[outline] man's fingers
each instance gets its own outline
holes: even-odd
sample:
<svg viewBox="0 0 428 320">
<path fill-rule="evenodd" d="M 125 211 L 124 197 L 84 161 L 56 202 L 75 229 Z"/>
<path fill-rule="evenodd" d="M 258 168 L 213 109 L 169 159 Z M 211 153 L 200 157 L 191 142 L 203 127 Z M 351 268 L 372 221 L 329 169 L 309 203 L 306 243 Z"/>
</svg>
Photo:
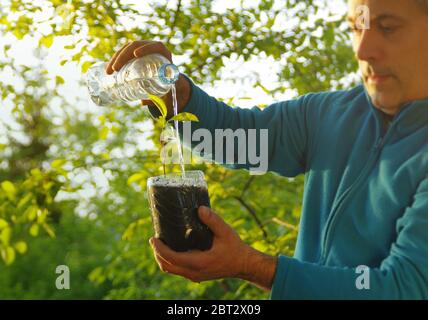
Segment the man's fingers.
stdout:
<svg viewBox="0 0 428 320">
<path fill-rule="evenodd" d="M 165 57 L 172 63 L 172 55 L 170 51 L 160 42 L 151 42 L 153 43 L 148 43 L 141 46 L 135 49 L 133 53 L 135 57 L 139 57 L 150 54 L 157 53 L 162 55 Z"/>
<path fill-rule="evenodd" d="M 160 268 L 163 272 L 168 272 L 168 267 L 172 265 L 167 261 L 164 259 L 159 255 L 155 253 L 154 255 L 157 262 Z"/>
<path fill-rule="evenodd" d="M 164 56 L 170 61 L 172 62 L 172 54 L 161 42 L 144 40 L 142 41 L 136 41 L 128 43 L 121 47 L 113 56 L 108 64 L 106 68 L 106 73 L 109 74 L 119 71 L 123 66 L 131 60 L 145 55 L 156 53 L 160 54 Z"/>
<path fill-rule="evenodd" d="M 198 276 L 188 269 L 184 268 L 183 267 L 171 264 L 160 256 L 160 255 L 155 254 L 155 258 L 161 270 L 161 271 L 184 277 L 192 281 L 196 282 L 196 281 L 200 282 L 201 280 L 196 277 Z"/>
<path fill-rule="evenodd" d="M 142 44 L 141 42 L 132 42 L 129 46 L 125 47 L 118 55 L 112 65 L 112 69 L 117 72 L 118 71 L 129 61 L 135 58 L 134 53 L 133 53 L 135 49 L 136 48 Z"/>
<path fill-rule="evenodd" d="M 118 56 L 124 49 L 132 44 L 132 42 L 128 43 L 127 43 L 120 48 L 113 56 L 110 60 L 106 68 L 106 73 L 109 74 L 113 73 L 114 69 L 113 71 L 112 67 L 116 60 Z"/>
<path fill-rule="evenodd" d="M 180 266 L 189 268 L 194 269 L 198 269 L 200 259 L 199 258 L 198 251 L 186 252 L 176 252 L 172 250 L 167 246 L 160 240 L 155 238 L 151 238 L 150 242 L 156 254 L 161 256 L 165 260 L 172 265 Z"/>
<path fill-rule="evenodd" d="M 209 227 L 216 237 L 220 237 L 224 235 L 229 231 L 230 227 L 213 211 L 209 208 L 205 206 L 200 206 L 198 209 L 198 213 L 201 220 L 201 221 Z"/>
<path fill-rule="evenodd" d="M 199 279 L 197 279 L 196 275 L 188 269 L 180 266 L 174 265 L 169 262 L 166 260 L 160 255 L 155 250 L 155 254 L 154 255 L 158 265 L 162 272 L 170 273 L 176 275 L 182 276 L 186 278 L 195 282 L 198 281 L 202 281 Z"/>
</svg>

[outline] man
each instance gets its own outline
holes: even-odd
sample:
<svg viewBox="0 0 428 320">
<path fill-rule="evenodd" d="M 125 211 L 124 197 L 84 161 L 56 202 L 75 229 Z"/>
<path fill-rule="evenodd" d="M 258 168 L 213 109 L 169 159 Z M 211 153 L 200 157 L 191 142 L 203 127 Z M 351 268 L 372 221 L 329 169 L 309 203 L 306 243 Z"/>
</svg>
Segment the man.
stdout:
<svg viewBox="0 0 428 320">
<path fill-rule="evenodd" d="M 192 112 L 200 119 L 195 128 L 269 129 L 269 170 L 290 177 L 305 173 L 305 192 L 298 239 L 294 257 L 280 256 L 274 257 L 261 253 L 242 242 L 239 237 L 221 218 L 208 208 L 199 208 L 200 219 L 212 229 L 215 236 L 212 250 L 175 253 L 157 239 L 150 239 L 157 262 L 163 271 L 179 275 L 197 282 L 227 277 L 235 277 L 250 281 L 267 290 L 272 290 L 271 298 L 279 299 L 428 299 L 428 99 L 428 41 L 428 0 L 350 0 L 349 5 L 349 22 L 353 31 L 353 46 L 364 84 L 347 91 L 329 92 L 307 95 L 294 100 L 274 104 L 264 109 L 233 109 L 209 96 L 187 78 L 182 75 L 177 84 L 180 111 Z M 132 42 L 119 51 L 112 59 L 107 69 L 109 73 L 119 70 L 129 59 L 156 52 L 164 55 L 171 60 L 171 54 L 161 43 L 149 41 Z M 370 28 L 361 28 L 356 26 L 361 4 L 370 10 Z M 367 272 L 366 281 L 357 281 L 361 271 Z M 166 98 L 171 115 L 171 97 Z"/>
</svg>

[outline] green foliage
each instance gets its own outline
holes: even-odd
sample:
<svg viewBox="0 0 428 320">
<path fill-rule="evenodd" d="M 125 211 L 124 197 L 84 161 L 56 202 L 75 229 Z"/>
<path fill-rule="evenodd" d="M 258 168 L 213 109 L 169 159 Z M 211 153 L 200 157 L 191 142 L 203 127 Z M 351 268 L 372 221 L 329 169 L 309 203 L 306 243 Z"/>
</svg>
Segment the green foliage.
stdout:
<svg viewBox="0 0 428 320">
<path fill-rule="evenodd" d="M 62 203 L 60 209 L 66 212 L 56 226 L 57 236 L 54 240 L 44 235 L 29 240 L 28 252 L 16 259 L 12 265 L 8 266 L 0 264 L 0 290 L 2 299 L 101 299 L 111 290 L 111 284 L 107 282 L 99 286 L 90 281 L 88 277 L 92 270 L 104 263 L 104 259 L 114 242 L 102 227 L 96 227 L 91 219 L 78 217 L 72 213 L 73 203 Z M 70 290 L 55 290 L 55 279 L 59 275 L 55 273 L 57 265 L 67 265 L 70 269 Z M 22 250 L 26 247 L 20 244 L 16 251 Z"/>
<path fill-rule="evenodd" d="M 27 250 L 27 243 L 21 239 L 25 238 L 27 233 L 35 237 L 39 234 L 39 230 L 43 229 L 50 237 L 55 238 L 55 232 L 49 224 L 49 209 L 53 204 L 53 200 L 62 184 L 57 181 L 57 172 L 46 172 L 42 173 L 39 169 L 32 169 L 23 181 L 13 183 L 7 180 L 1 183 L 0 204 L 0 251 L 3 261 L 8 265 L 12 264 L 15 259 L 15 251 L 23 255 Z"/>
<path fill-rule="evenodd" d="M 142 108 L 117 105 L 97 111 L 82 110 L 62 96 L 61 88 L 68 84 L 65 76 L 47 74 L 44 58 L 36 55 L 41 64 L 28 66 L 19 63 L 9 53 L 10 45 L 6 45 L 0 58 L 0 67 L 15 75 L 25 85 L 16 87 L 0 78 L 0 94 L 3 105 L 11 105 L 13 121 L 1 121 L 5 129 L 0 138 L 0 298 L 93 299 L 266 299 L 268 294 L 243 281 L 228 279 L 197 284 L 159 271 L 147 241 L 153 233 L 146 193 L 146 178 L 162 173 L 162 166 L 159 160 L 160 134 L 166 123 L 166 109 L 161 99 L 153 98 L 163 117 L 154 122 Z M 226 60 L 240 58 L 247 61 L 256 56 L 274 58 L 278 63 L 277 73 L 281 82 L 277 88 L 267 88 L 262 78 L 251 84 L 272 95 L 290 89 L 298 93 L 342 88 L 346 85 L 341 80 L 356 69 L 347 34 L 342 31 L 344 22 L 340 17 L 312 20 L 311 16 L 325 9 L 326 1 L 262 0 L 252 8 L 239 5 L 222 13 L 214 12 L 213 1 L 199 0 L 187 2 L 149 1 L 150 12 L 142 13 L 134 6 L 111 0 L 65 2 L 54 0 L 26 2 L 12 0 L 1 6 L 0 15 L 0 36 L 12 36 L 17 40 L 35 36 L 42 54 L 64 42 L 64 53 L 58 67 L 76 63 L 84 74 L 96 60 L 108 60 L 119 47 L 132 40 L 147 39 L 164 41 L 175 56 L 182 55 L 189 59 L 179 68 L 200 84 L 214 85 Z M 280 253 L 292 255 L 296 241 L 304 177 L 288 179 L 272 174 L 253 176 L 242 170 L 231 171 L 219 166 L 194 163 L 190 168 L 203 170 L 206 175 L 213 209 L 238 231 L 243 240 L 260 250 L 273 255 Z M 70 266 L 71 290 L 56 290 L 55 285 L 55 267 L 62 264 Z M 182 114 L 168 121 L 198 121 L 192 114 Z M 136 147 L 143 137 L 153 142 L 154 148 L 144 149 Z M 41 21 L 36 12 L 54 12 Z M 97 180 L 101 175 L 107 178 L 106 186 L 100 186 Z M 83 86 L 80 102 L 89 103 Z M 281 19 L 289 22 L 284 26 L 278 23 Z M 64 111 L 58 116 L 57 107 Z"/>
</svg>

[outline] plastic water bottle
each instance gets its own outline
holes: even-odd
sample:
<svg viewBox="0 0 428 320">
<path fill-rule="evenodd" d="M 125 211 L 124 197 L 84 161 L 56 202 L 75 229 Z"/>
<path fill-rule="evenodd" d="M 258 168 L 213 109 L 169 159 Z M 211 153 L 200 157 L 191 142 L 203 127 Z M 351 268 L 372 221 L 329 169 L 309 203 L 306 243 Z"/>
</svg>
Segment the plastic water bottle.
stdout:
<svg viewBox="0 0 428 320">
<path fill-rule="evenodd" d="M 168 93 L 179 77 L 179 69 L 161 54 L 151 54 L 131 60 L 118 71 L 110 75 L 106 74 L 105 70 L 107 63 L 101 62 L 94 65 L 88 70 L 87 77 L 87 84 L 90 96 L 94 103 L 100 106 L 105 106 L 113 102 L 124 101 L 129 102 L 144 99 L 149 99 L 149 94 L 161 97 Z"/>
</svg>

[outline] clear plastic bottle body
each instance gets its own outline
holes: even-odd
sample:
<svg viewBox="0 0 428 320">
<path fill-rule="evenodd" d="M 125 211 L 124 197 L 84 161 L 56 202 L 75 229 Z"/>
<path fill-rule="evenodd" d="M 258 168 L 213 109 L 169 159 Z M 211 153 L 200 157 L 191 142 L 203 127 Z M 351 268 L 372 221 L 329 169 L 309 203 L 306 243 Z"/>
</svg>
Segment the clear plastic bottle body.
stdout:
<svg viewBox="0 0 428 320">
<path fill-rule="evenodd" d="M 89 93 L 94 103 L 100 106 L 107 105 L 115 101 L 124 101 L 129 102 L 144 99 L 149 99 L 149 94 L 157 96 L 164 96 L 171 88 L 178 79 L 179 75 L 178 68 L 162 55 L 158 54 L 149 55 L 134 59 L 130 61 L 118 71 L 110 75 L 105 74 L 106 63 L 101 62 L 94 65 L 88 70 L 87 77 L 87 84 Z"/>
</svg>

